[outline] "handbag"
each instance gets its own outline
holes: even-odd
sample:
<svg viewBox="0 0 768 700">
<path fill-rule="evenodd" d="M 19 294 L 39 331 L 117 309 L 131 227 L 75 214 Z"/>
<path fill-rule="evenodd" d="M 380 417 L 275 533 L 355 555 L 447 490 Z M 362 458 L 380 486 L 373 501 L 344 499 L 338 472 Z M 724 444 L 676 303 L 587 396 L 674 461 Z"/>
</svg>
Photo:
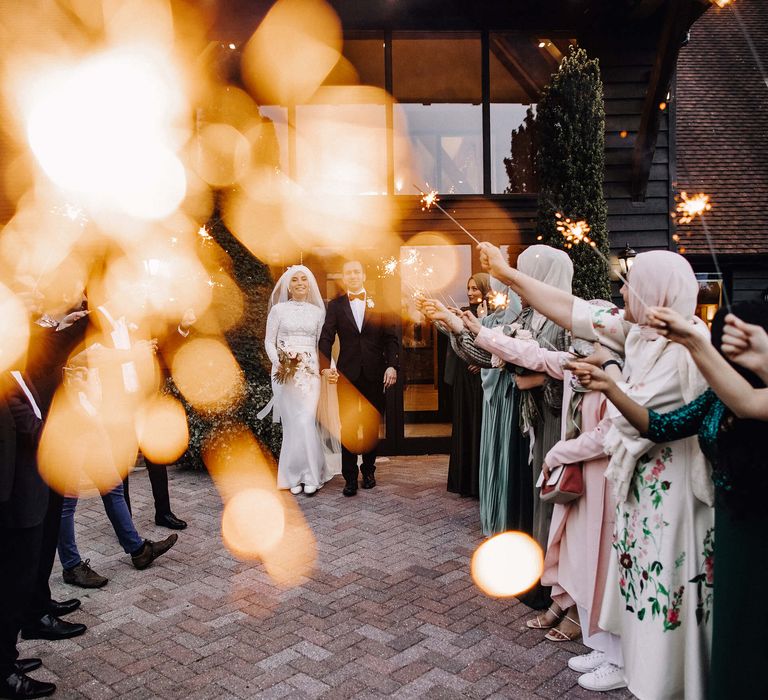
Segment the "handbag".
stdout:
<svg viewBox="0 0 768 700">
<path fill-rule="evenodd" d="M 572 464 L 561 465 L 550 471 L 550 475 L 544 484 L 544 474 L 542 471 L 536 486 L 540 488 L 540 501 L 561 504 L 570 502 L 582 496 L 584 490 L 583 463 Z"/>
</svg>

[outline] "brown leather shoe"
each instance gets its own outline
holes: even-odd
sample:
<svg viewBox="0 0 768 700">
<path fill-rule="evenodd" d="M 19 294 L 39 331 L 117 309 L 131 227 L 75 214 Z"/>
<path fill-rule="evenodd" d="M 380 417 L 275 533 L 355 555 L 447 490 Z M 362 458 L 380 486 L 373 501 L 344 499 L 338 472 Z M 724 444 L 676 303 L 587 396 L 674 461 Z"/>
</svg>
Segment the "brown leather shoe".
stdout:
<svg viewBox="0 0 768 700">
<path fill-rule="evenodd" d="M 178 539 L 178 535 L 174 533 L 163 540 L 156 542 L 145 540 L 142 548 L 136 553 L 131 556 L 134 567 L 140 570 L 147 568 L 154 560 L 165 553 L 174 546 Z"/>
</svg>

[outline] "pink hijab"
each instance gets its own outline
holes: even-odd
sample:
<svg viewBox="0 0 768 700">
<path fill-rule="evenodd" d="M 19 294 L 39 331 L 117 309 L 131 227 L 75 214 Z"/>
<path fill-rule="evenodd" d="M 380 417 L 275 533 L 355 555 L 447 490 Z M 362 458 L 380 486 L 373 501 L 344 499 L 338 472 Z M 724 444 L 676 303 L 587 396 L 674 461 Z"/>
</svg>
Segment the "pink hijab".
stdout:
<svg viewBox="0 0 768 700">
<path fill-rule="evenodd" d="M 630 273 L 629 281 L 631 288 L 628 298 L 628 306 L 631 314 L 637 323 L 642 326 L 646 324 L 647 307 L 660 306 L 671 308 L 687 318 L 694 315 L 698 293 L 698 283 L 690 265 L 681 255 L 668 251 L 657 251 L 638 254 Z"/>
</svg>

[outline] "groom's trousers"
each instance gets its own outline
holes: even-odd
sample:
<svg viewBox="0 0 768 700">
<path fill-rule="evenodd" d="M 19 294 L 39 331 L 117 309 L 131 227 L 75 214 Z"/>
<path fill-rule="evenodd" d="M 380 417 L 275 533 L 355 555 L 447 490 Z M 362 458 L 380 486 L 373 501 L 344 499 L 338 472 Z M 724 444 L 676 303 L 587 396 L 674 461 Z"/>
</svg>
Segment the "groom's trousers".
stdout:
<svg viewBox="0 0 768 700">
<path fill-rule="evenodd" d="M 362 454 L 362 476 L 373 476 L 375 469 L 375 462 L 379 437 L 379 426 L 384 408 L 384 391 L 383 380 L 371 381 L 362 376 L 352 382 L 340 374 L 338 385 L 338 393 L 341 431 L 342 453 L 342 473 L 346 483 L 356 485 L 358 477 L 358 455 Z"/>
</svg>

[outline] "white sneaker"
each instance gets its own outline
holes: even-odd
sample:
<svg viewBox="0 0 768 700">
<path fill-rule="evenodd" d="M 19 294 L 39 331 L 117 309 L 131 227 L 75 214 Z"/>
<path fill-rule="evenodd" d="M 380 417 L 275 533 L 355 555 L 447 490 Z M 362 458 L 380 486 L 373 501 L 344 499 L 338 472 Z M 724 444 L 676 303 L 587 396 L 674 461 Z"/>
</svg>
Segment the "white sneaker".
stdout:
<svg viewBox="0 0 768 700">
<path fill-rule="evenodd" d="M 302 485 L 298 484 L 300 485 L 295 486 L 290 489 L 291 494 L 296 495 L 300 494 L 301 493 L 303 489 Z"/>
<path fill-rule="evenodd" d="M 598 650 L 594 650 L 589 653 L 572 657 L 568 661 L 568 665 L 571 670 L 584 674 L 592 671 L 599 667 L 605 660 L 605 653 Z"/>
<path fill-rule="evenodd" d="M 604 662 L 593 671 L 583 675 L 578 678 L 578 684 L 587 690 L 600 692 L 623 688 L 627 686 L 624 676 L 623 668 L 614 665 L 608 662 Z"/>
</svg>

